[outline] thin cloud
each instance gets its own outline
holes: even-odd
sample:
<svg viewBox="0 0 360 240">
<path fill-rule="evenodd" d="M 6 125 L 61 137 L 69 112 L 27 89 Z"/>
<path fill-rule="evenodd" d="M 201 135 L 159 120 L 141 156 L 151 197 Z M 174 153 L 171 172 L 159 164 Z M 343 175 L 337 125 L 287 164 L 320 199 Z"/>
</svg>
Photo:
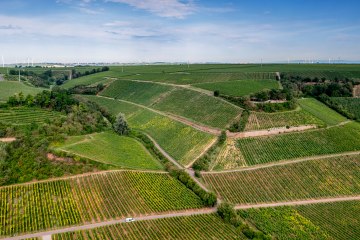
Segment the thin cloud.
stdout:
<svg viewBox="0 0 360 240">
<path fill-rule="evenodd" d="M 106 0 L 107 2 L 111 2 L 127 4 L 135 8 L 144 10 L 152 13 L 156 15 L 161 17 L 176 18 L 182 19 L 183 18 L 194 13 L 196 9 L 196 5 L 191 1 L 168 0 Z"/>
</svg>

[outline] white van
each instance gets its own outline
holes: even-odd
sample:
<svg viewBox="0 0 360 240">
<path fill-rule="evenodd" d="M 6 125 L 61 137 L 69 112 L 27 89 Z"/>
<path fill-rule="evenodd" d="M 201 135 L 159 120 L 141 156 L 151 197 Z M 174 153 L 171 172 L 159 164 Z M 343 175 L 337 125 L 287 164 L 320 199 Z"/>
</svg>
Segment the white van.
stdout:
<svg viewBox="0 0 360 240">
<path fill-rule="evenodd" d="M 133 218 L 127 218 L 126 217 L 125 222 L 134 222 L 136 220 Z"/>
</svg>

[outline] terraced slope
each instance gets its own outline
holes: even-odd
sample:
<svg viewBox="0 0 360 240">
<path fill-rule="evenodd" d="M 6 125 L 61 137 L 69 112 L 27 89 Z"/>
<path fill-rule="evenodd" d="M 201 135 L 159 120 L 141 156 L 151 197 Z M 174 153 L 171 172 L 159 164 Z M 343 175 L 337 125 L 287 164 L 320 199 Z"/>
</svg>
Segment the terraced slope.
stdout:
<svg viewBox="0 0 360 240">
<path fill-rule="evenodd" d="M 0 188 L 0 217 L 0 236 L 6 236 L 72 225 L 104 221 L 112 219 L 120 219 L 130 216 L 136 216 L 153 213 L 204 207 L 200 198 L 178 181 L 166 173 L 152 173 L 125 171 L 114 171 L 60 180 L 11 186 Z"/>
<path fill-rule="evenodd" d="M 34 123 L 42 123 L 48 120 L 52 120 L 52 119 L 60 117 L 62 115 L 58 112 L 45 110 L 37 108 L 27 108 L 22 108 L 0 109 L 0 122 L 11 125 L 24 125 Z"/>
<path fill-rule="evenodd" d="M 333 158 L 313 160 L 289 164 L 236 172 L 218 173 L 203 173 L 202 176 L 206 183 L 225 200 L 236 204 L 259 203 L 298 200 L 314 198 L 322 198 L 335 196 L 352 195 L 360 195 L 360 155 L 355 156 L 333 157 Z"/>
<path fill-rule="evenodd" d="M 103 96 L 130 101 L 162 111 L 181 116 L 193 121 L 213 127 L 223 129 L 229 124 L 241 113 L 241 109 L 211 96 L 187 89 L 154 83 L 130 81 L 115 81 L 105 90 L 100 94 Z"/>
<path fill-rule="evenodd" d="M 206 240 L 211 239 L 246 239 L 244 235 L 238 233 L 233 226 L 226 224 L 215 214 L 210 214 L 208 215 L 198 215 L 186 217 L 178 217 L 152 220 L 142 221 L 136 221 L 130 224 L 129 223 L 125 223 L 99 228 L 78 232 L 60 234 L 53 236 L 53 240 L 78 239 L 191 239 L 198 240 L 202 239 Z"/>
<path fill-rule="evenodd" d="M 325 122 L 329 126 L 338 124 L 342 122 L 346 121 L 346 118 L 335 111 L 329 108 L 324 104 L 315 99 L 311 98 L 306 98 L 308 99 L 299 99 L 298 102 L 303 109 L 321 120 Z"/>
<path fill-rule="evenodd" d="M 107 132 L 99 133 L 88 135 L 72 137 L 68 138 L 63 145 L 62 143 L 57 149 L 104 163 L 110 164 L 124 168 L 133 169 L 145 169 L 156 170 L 163 169 L 162 165 L 155 159 L 149 153 L 139 142 L 132 138 L 116 135 L 118 134 Z"/>
</svg>

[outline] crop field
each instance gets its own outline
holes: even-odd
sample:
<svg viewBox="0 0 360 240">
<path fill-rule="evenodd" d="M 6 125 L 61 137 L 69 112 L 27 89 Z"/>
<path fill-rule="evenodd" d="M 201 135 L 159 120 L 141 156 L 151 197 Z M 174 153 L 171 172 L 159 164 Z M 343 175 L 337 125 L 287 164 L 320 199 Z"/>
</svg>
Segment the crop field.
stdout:
<svg viewBox="0 0 360 240">
<path fill-rule="evenodd" d="M 251 112 L 249 117 L 247 125 L 246 123 L 245 131 L 250 131 L 257 130 L 274 128 L 279 127 L 291 126 L 312 125 L 322 126 L 326 124 L 323 121 L 319 119 L 307 112 L 301 109 L 297 110 L 284 112 L 271 113 L 257 112 Z"/>
<path fill-rule="evenodd" d="M 125 171 L 114 171 L 110 172 L 95 174 L 60 180 L 2 187 L 0 189 L 0 236 L 10 236 L 21 233 L 31 232 L 65 226 L 116 219 L 121 219 L 130 216 L 139 216 L 153 213 L 204 207 L 200 198 L 182 184 L 166 173 L 152 173 Z"/>
<path fill-rule="evenodd" d="M 360 124 L 354 122 L 341 126 L 323 129 L 302 132 L 268 136 L 247 138 L 238 139 L 238 145 L 248 165 L 253 165 L 289 159 L 328 154 L 332 154 L 360 150 Z"/>
<path fill-rule="evenodd" d="M 329 126 L 338 124 L 345 121 L 347 119 L 335 111 L 329 108 L 324 104 L 315 99 L 311 98 L 307 98 L 309 99 L 299 99 L 298 102 L 300 104 L 301 108 L 318 118 L 323 121 Z"/>
<path fill-rule="evenodd" d="M 0 102 L 3 101 L 7 101 L 9 97 L 20 93 L 21 91 L 24 95 L 25 96 L 29 94 L 31 95 L 35 95 L 40 92 L 47 89 L 41 88 L 37 88 L 26 85 L 25 84 L 20 82 L 4 81 L 0 81 Z"/>
<path fill-rule="evenodd" d="M 337 196 L 357 195 L 360 194 L 360 155 L 354 156 L 347 156 L 313 160 L 289 164 L 235 172 L 221 173 L 203 173 L 202 176 L 205 182 L 221 196 L 224 200 L 237 204 L 260 203 L 283 201 L 298 200 L 313 198 L 319 198 Z"/>
<path fill-rule="evenodd" d="M 47 121 L 47 120 L 51 120 L 55 118 L 57 118 L 62 115 L 61 114 L 57 112 L 51 111 L 35 108 L 13 108 L 9 109 L 0 109 L 0 122 L 11 125 L 25 125 L 33 123 L 43 123 Z"/>
<path fill-rule="evenodd" d="M 66 81 L 65 82 L 62 86 L 61 84 L 61 88 L 68 89 L 80 85 L 85 85 L 87 86 L 92 85 L 96 85 L 101 83 L 105 85 L 106 84 L 112 81 L 112 79 L 111 78 L 107 78 L 109 74 L 107 73 L 109 72 L 100 72 L 102 73 L 98 73 L 85 76 Z"/>
<path fill-rule="evenodd" d="M 264 208 L 244 210 L 240 210 L 238 213 L 241 217 L 255 225 L 260 230 L 267 234 L 269 234 L 275 239 L 283 240 L 294 239 L 300 239 L 304 240 L 311 239 L 323 240 L 328 239 L 332 239 L 328 234 L 328 233 L 308 219 L 300 214 L 295 210 L 290 207 L 279 207 L 277 208 Z"/>
<path fill-rule="evenodd" d="M 165 151 L 182 164 L 186 165 L 195 160 L 214 139 L 212 135 L 196 130 L 193 128 L 151 111 L 131 104 L 115 100 L 91 96 L 86 97 L 86 98 L 97 103 L 106 108 L 110 112 L 115 115 L 121 112 L 125 113 L 131 128 L 143 131 L 151 136 Z"/>
<path fill-rule="evenodd" d="M 206 215 L 199 215 L 150 220 L 144 221 L 136 221 L 130 224 L 126 223 L 119 224 L 88 230 L 76 232 L 54 235 L 52 240 L 99 239 L 192 239 L 196 240 L 221 239 L 246 239 L 246 237 L 238 233 L 233 226 L 226 224 L 215 214 L 210 214 Z"/>
<path fill-rule="evenodd" d="M 193 121 L 214 127 L 223 129 L 237 116 L 241 113 L 241 109 L 211 96 L 191 90 L 170 86 L 153 83 L 148 83 L 132 81 L 115 81 L 105 90 L 100 94 L 105 96 L 137 103 L 162 111 L 185 117 Z"/>
<path fill-rule="evenodd" d="M 353 114 L 356 119 L 360 119 L 360 98 L 331 98 L 331 101 L 337 104 L 343 108 L 350 113 Z"/>
<path fill-rule="evenodd" d="M 154 170 L 163 169 L 160 163 L 150 155 L 150 153 L 139 142 L 132 138 L 127 137 L 108 132 L 100 133 L 75 137 L 71 137 L 62 144 L 56 149 L 61 150 L 90 159 L 101 162 L 124 168 L 135 169 L 147 169 Z"/>
<path fill-rule="evenodd" d="M 348 202 L 342 202 L 332 203 L 318 204 L 298 206 L 294 207 L 301 215 L 305 217 L 318 226 L 323 230 L 327 232 L 332 238 L 341 240 L 344 239 L 358 239 L 360 235 L 360 201 L 350 201 Z"/>
<path fill-rule="evenodd" d="M 243 96 L 248 95 L 265 90 L 275 89 L 279 89 L 279 83 L 275 80 L 239 80 L 241 81 L 219 82 L 209 83 L 205 83 L 193 84 L 193 86 L 200 88 L 202 88 L 208 90 L 213 91 L 217 90 L 222 94 L 233 96 Z"/>
</svg>

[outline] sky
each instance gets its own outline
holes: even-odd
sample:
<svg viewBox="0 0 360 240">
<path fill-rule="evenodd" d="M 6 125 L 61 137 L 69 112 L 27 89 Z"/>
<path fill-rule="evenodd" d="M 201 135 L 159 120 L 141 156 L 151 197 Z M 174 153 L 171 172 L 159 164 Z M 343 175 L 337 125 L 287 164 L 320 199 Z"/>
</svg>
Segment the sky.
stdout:
<svg viewBox="0 0 360 240">
<path fill-rule="evenodd" d="M 117 62 L 123 63 L 158 62 L 227 62 L 231 63 L 264 62 L 272 62 L 300 60 L 314 61 L 331 59 L 336 60 L 360 60 L 360 0 L 291 0 L 287 1 L 279 0 L 217 0 L 53 0 L 0 0 L 0 53 L 6 63 L 25 62 L 32 58 L 34 62 Z"/>
</svg>

